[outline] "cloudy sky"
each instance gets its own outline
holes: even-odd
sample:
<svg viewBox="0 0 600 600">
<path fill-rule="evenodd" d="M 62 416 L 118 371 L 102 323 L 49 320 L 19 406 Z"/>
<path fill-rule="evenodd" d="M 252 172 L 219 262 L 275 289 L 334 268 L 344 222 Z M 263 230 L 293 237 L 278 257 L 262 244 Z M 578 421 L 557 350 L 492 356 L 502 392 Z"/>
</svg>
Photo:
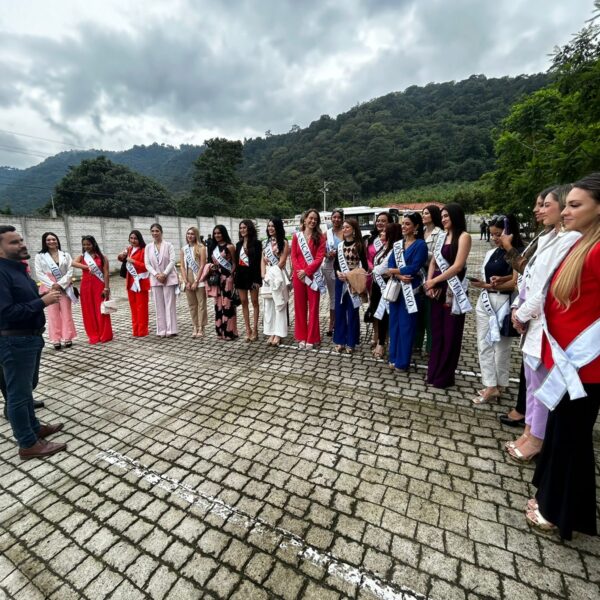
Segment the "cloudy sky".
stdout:
<svg viewBox="0 0 600 600">
<path fill-rule="evenodd" d="M 2 0 L 0 19 L 0 165 L 23 167 L 38 163 L 45 157 L 70 148 L 125 149 L 135 144 L 166 143 L 197 143 L 216 135 L 236 139 L 288 131 L 294 123 L 304 127 L 324 113 L 334 116 L 360 102 L 413 85 L 463 79 L 474 73 L 489 77 L 546 71 L 553 46 L 565 43 L 592 16 L 593 0 L 337 0 L 53 0 Z"/>
</svg>

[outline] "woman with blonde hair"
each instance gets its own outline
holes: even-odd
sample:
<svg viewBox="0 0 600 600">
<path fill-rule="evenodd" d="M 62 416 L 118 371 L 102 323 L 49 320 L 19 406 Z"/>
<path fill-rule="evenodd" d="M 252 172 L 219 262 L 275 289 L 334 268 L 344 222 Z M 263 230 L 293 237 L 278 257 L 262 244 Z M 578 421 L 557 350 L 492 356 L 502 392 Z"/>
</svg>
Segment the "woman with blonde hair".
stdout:
<svg viewBox="0 0 600 600">
<path fill-rule="evenodd" d="M 597 534 L 595 468 L 593 431 L 600 407 L 600 301 L 600 173 L 594 173 L 574 183 L 562 213 L 566 230 L 581 232 L 581 238 L 571 249 L 552 278 L 544 305 L 543 324 L 542 360 L 548 373 L 543 383 L 535 392 L 536 397 L 550 409 L 545 438 L 533 480 L 537 490 L 536 496 L 527 503 L 526 518 L 530 525 L 546 533 L 557 531 L 563 539 L 571 539 L 573 530 L 593 536 Z"/>
<path fill-rule="evenodd" d="M 205 246 L 199 243 L 200 234 L 197 227 L 192 226 L 186 230 L 186 245 L 180 250 L 180 269 L 182 281 L 185 285 L 185 292 L 193 326 L 192 338 L 200 338 L 204 336 L 204 331 L 207 324 L 207 301 L 205 285 L 201 278 L 207 259 L 207 252 Z"/>
</svg>

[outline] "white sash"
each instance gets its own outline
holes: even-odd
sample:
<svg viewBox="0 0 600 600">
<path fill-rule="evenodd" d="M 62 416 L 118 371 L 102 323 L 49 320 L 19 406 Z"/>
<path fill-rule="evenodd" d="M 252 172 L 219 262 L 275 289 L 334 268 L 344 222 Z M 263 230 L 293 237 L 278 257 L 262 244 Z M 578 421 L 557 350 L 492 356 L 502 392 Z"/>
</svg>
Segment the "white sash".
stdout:
<svg viewBox="0 0 600 600">
<path fill-rule="evenodd" d="M 249 267 L 249 258 L 247 254 L 243 245 L 240 247 L 239 258 L 241 264 L 247 267 Z"/>
<path fill-rule="evenodd" d="M 232 271 L 232 267 L 231 263 L 224 258 L 221 254 L 217 245 L 215 247 L 212 254 L 212 258 L 222 267 L 227 270 L 231 273 Z"/>
<path fill-rule="evenodd" d="M 46 259 L 47 264 L 52 274 L 55 278 L 57 282 L 61 279 L 63 275 L 58 266 L 54 261 L 48 252 Z M 79 300 L 75 295 L 71 281 L 68 285 L 64 290 L 66 294 L 73 304 L 77 304 Z M 59 261 L 60 259 L 60 253 L 59 255 Z"/>
<path fill-rule="evenodd" d="M 305 276 L 304 281 L 310 288 L 323 294 L 326 292 L 326 287 L 324 279 L 320 269 L 320 268 L 314 273 L 312 281 L 309 277 Z M 303 232 L 297 232 L 296 235 L 301 251 L 307 264 L 309 265 L 313 263 L 314 259 L 310 251 L 310 249 Z"/>
<path fill-rule="evenodd" d="M 598 341 L 600 334 L 600 319 L 598 319 L 577 336 L 569 345 L 566 350 L 562 349 L 558 343 L 549 332 L 545 316 L 543 316 L 543 328 L 551 347 L 554 365 L 550 370 L 540 387 L 534 392 L 535 397 L 550 410 L 554 410 L 567 391 L 571 401 L 588 396 L 578 374 L 579 369 L 591 363 L 600 355 L 600 345 Z"/>
<path fill-rule="evenodd" d="M 344 253 L 344 243 L 339 243 L 337 250 L 338 263 L 339 262 L 341 271 L 344 273 L 350 272 Z M 347 282 L 343 282 L 343 289 L 340 302 L 342 301 L 345 293 L 349 293 L 351 297 L 352 303 L 355 308 L 359 308 L 361 304 L 360 296 L 357 294 L 351 292 Z"/>
<path fill-rule="evenodd" d="M 372 273 L 375 280 L 381 291 L 382 295 L 379 302 L 376 310 L 373 316 L 379 320 L 382 319 L 386 311 L 389 313 L 389 303 L 383 297 L 383 292 L 385 288 L 386 283 L 382 276 L 378 272 L 374 268 Z M 382 256 L 377 265 L 381 264 L 389 258 L 389 252 Z"/>
<path fill-rule="evenodd" d="M 380 237 L 376 237 L 374 240 L 373 244 L 375 248 L 376 252 L 380 252 L 378 251 L 382 248 L 384 244 Z"/>
<path fill-rule="evenodd" d="M 139 283 L 140 280 L 148 278 L 149 274 L 147 271 L 143 272 L 142 274 L 138 274 L 136 268 L 131 262 L 125 261 L 126 269 L 132 277 L 133 281 L 130 289 L 134 292 L 141 292 L 141 287 Z M 133 256 L 138 249 L 137 247 L 133 247 L 129 257 Z"/>
<path fill-rule="evenodd" d="M 327 252 L 331 252 L 334 248 L 335 246 L 335 242 L 334 238 L 333 229 L 329 229 L 327 232 L 326 239 L 326 248 Z"/>
<path fill-rule="evenodd" d="M 453 293 L 453 298 L 451 310 L 452 314 L 464 314 L 472 310 L 466 291 L 466 280 L 462 283 L 457 276 L 453 276 L 446 281 Z M 448 269 L 450 265 L 443 256 L 441 252 L 448 234 L 444 232 L 437 237 L 433 253 L 437 264 L 443 274 Z"/>
<path fill-rule="evenodd" d="M 401 285 L 404 299 L 408 313 L 411 314 L 418 312 L 418 306 L 415 298 L 414 291 L 410 283 L 406 283 L 401 281 Z M 394 243 L 393 249 L 395 258 L 399 269 L 406 268 L 406 263 L 404 257 L 404 240 L 399 241 Z"/>
<path fill-rule="evenodd" d="M 273 252 L 271 245 L 271 239 L 267 239 L 264 248 L 264 254 L 267 260 L 271 266 L 276 266 L 280 262 Z"/>
<path fill-rule="evenodd" d="M 83 258 L 89 268 L 89 271 L 99 279 L 104 284 L 104 277 L 102 271 L 98 267 L 91 255 L 87 252 L 85 252 Z"/>
<path fill-rule="evenodd" d="M 488 333 L 486 334 L 485 341 L 490 347 L 501 340 L 500 330 L 503 322 L 510 309 L 510 295 L 506 293 L 506 302 L 499 308 L 497 314 L 494 310 L 490 301 L 488 291 L 484 289 L 481 293 L 480 299 L 484 309 L 489 318 L 489 322 Z"/>
<path fill-rule="evenodd" d="M 194 257 L 192 248 L 189 244 L 184 247 L 185 260 L 187 268 L 191 268 L 196 278 L 199 272 L 200 268 Z"/>
</svg>

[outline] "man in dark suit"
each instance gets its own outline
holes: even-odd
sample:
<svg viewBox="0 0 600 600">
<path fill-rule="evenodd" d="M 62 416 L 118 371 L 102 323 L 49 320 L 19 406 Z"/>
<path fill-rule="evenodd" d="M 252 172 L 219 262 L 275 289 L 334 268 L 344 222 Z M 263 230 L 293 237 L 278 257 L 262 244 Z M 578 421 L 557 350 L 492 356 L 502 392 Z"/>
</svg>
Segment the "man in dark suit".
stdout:
<svg viewBox="0 0 600 600">
<path fill-rule="evenodd" d="M 49 442 L 44 439 L 62 429 L 63 423 L 41 425 L 34 413 L 33 387 L 38 377 L 41 352 L 44 345 L 43 334 L 45 322 L 44 308 L 59 301 L 60 291 L 51 291 L 40 297 L 36 285 L 26 272 L 26 265 L 21 262 L 30 256 L 21 236 L 12 226 L 0 226 L 0 362 L 6 386 L 7 402 L 7 415 L 19 447 L 19 456 L 23 459 L 45 457 L 66 449 L 66 444 Z"/>
</svg>

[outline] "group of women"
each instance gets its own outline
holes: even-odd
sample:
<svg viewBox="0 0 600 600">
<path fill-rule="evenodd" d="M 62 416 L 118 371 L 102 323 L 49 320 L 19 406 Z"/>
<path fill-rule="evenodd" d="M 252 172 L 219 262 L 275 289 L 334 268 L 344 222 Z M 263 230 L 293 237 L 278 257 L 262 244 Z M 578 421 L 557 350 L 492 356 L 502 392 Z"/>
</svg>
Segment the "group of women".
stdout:
<svg viewBox="0 0 600 600">
<path fill-rule="evenodd" d="M 516 334 L 521 336 L 522 365 L 519 399 L 516 407 L 507 414 L 498 415 L 502 423 L 513 426 L 524 423 L 525 429 L 522 435 L 504 446 L 511 459 L 524 464 L 538 457 L 533 483 L 537 488 L 536 496 L 528 501 L 525 512 L 528 524 L 545 533 L 559 533 L 562 538 L 570 540 L 574 531 L 596 535 L 595 465 L 593 447 L 593 429 L 600 405 L 600 302 L 600 173 L 594 173 L 572 184 L 548 188 L 538 195 L 532 212 L 542 231 L 525 247 L 518 234 L 517 225 L 510 216 L 494 217 L 489 225 L 494 247 L 485 255 L 480 276 L 472 284 L 482 290 L 476 309 L 478 346 L 483 386 L 473 403 L 481 404 L 499 396 L 508 383 L 510 340 L 506 335 L 512 325 Z"/>
<path fill-rule="evenodd" d="M 152 240 L 147 246 L 140 231 L 131 231 L 127 248 L 118 256 L 127 288 L 134 337 L 148 336 L 148 303 L 151 288 L 156 312 L 156 334 L 161 337 L 177 336 L 176 295 L 185 291 L 192 323 L 192 338 L 203 338 L 207 324 L 207 298 L 214 298 L 215 331 L 219 340 L 237 340 L 237 305 L 242 305 L 246 343 L 258 340 L 260 296 L 263 300 L 263 331 L 269 345 L 278 346 L 288 334 L 290 289 L 294 290 L 295 338 L 300 349 L 309 350 L 320 346 L 319 308 L 321 295 L 329 293 L 329 325 L 325 335 L 332 337 L 335 352 L 352 354 L 360 340 L 360 306 L 368 302 L 365 319 L 373 324 L 372 355 L 381 360 L 387 349 L 390 369 L 408 370 L 414 352 L 429 354 L 426 382 L 441 389 L 453 385 L 460 355 L 466 313 L 472 310 L 467 290 L 466 264 L 472 245 L 461 206 L 451 203 L 442 208 L 432 204 L 422 212 L 405 212 L 399 224 L 387 213 L 379 213 L 371 236 L 363 239 L 358 222 L 335 209 L 328 232 L 323 234 L 318 210 L 306 210 L 299 229 L 288 242 L 281 219 L 270 219 L 262 244 L 252 220 L 239 223 L 239 241 L 234 245 L 225 226 L 216 225 L 205 248 L 195 227 L 186 230 L 186 245 L 179 251 L 179 278 L 174 246 L 163 238 L 162 227 L 156 222 L 150 229 Z M 505 447 L 510 458 L 523 463 L 538 457 L 534 480 L 539 492 L 527 503 L 526 519 L 534 527 L 570 539 L 573 531 L 596 534 L 596 508 L 592 431 L 600 405 L 600 302 L 600 174 L 593 174 L 573 184 L 541 191 L 532 212 L 544 229 L 525 248 L 515 219 L 510 215 L 493 217 L 489 224 L 492 248 L 486 253 L 479 276 L 467 278 L 481 293 L 476 305 L 477 343 L 483 387 L 472 401 L 475 406 L 498 398 L 509 384 L 511 336 L 521 335 L 523 358 L 519 404 L 500 420 L 509 426 L 525 422 L 525 433 Z M 48 309 L 49 338 L 56 349 L 71 346 L 76 333 L 70 305 L 80 299 L 85 330 L 91 344 L 112 340 L 111 320 L 103 304 L 110 299 L 109 264 L 92 235 L 82 237 L 82 252 L 75 260 L 61 250 L 59 237 L 49 232 L 42 237 L 42 249 L 34 262 L 41 289 L 62 289 L 62 300 Z M 83 271 L 79 295 L 71 282 L 74 267 Z"/>
</svg>

